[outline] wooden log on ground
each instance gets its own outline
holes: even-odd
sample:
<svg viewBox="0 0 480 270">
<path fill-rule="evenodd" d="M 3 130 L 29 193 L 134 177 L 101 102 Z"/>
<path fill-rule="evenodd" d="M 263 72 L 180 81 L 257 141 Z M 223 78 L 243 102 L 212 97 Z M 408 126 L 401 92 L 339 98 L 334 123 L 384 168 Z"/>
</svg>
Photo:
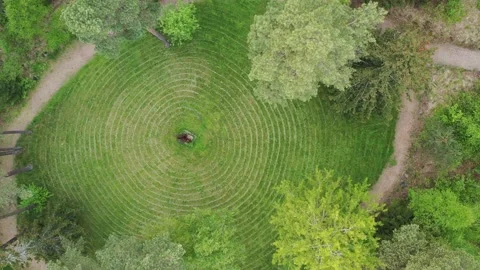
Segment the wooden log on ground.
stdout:
<svg viewBox="0 0 480 270">
<path fill-rule="evenodd" d="M 3 131 L 1 134 L 5 135 L 10 134 L 28 134 L 26 135 L 32 134 L 32 131 L 30 130 L 14 130 L 10 131 Z"/>
<path fill-rule="evenodd" d="M 169 48 L 170 46 L 170 44 L 166 38 L 166 37 L 156 30 L 152 28 L 149 28 L 146 30 L 159 39 L 163 42 L 166 48 Z"/>
</svg>

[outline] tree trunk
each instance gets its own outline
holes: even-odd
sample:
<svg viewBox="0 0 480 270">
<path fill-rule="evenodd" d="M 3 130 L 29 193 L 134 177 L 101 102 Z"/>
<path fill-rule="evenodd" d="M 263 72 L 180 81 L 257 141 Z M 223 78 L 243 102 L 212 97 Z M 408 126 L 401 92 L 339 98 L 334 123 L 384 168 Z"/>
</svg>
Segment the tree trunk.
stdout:
<svg viewBox="0 0 480 270">
<path fill-rule="evenodd" d="M 5 214 L 0 216 L 0 220 L 11 216 L 17 215 L 21 213 L 26 211 L 31 210 L 37 206 L 34 204 L 32 204 L 24 208 L 18 209 L 9 213 Z"/>
<path fill-rule="evenodd" d="M 5 177 L 10 177 L 17 174 L 33 170 L 33 165 L 31 164 L 27 165 L 26 167 L 10 171 L 10 173 L 9 171 Z"/>
<path fill-rule="evenodd" d="M 19 235 L 18 234 L 16 235 L 1 246 L 0 245 L 0 249 L 4 249 L 8 247 L 9 245 L 13 243 L 18 239 Z"/>
<path fill-rule="evenodd" d="M 159 32 L 152 28 L 149 28 L 146 30 L 159 39 L 163 42 L 166 48 L 169 48 L 170 46 L 170 44 L 164 35 L 163 35 Z"/>
<path fill-rule="evenodd" d="M 5 134 L 3 135 L 10 134 L 32 134 L 32 131 L 28 130 L 13 130 L 11 131 L 4 131 L 0 134 Z"/>
</svg>

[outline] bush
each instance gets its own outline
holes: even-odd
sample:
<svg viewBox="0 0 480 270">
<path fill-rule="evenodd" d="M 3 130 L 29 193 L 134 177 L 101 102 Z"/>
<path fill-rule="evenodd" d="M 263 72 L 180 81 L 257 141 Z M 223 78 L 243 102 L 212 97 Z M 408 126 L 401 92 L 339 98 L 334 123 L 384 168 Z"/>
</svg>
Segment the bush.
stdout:
<svg viewBox="0 0 480 270">
<path fill-rule="evenodd" d="M 195 17 L 196 9 L 193 4 L 180 4 L 177 6 L 171 6 L 167 7 L 165 11 L 161 17 L 159 21 L 159 26 L 162 30 L 164 34 L 166 34 L 174 45 L 180 45 L 184 42 L 189 41 L 193 39 L 193 33 L 199 28 L 199 24 L 197 18 Z"/>
<path fill-rule="evenodd" d="M 420 142 L 423 148 L 431 154 L 440 167 L 445 167 L 449 169 L 454 168 L 463 161 L 469 159 L 476 160 L 480 158 L 480 93 L 472 92 L 468 93 L 464 92 L 455 97 L 449 104 L 439 108 L 427 122 L 425 128 L 420 137 Z"/>
</svg>

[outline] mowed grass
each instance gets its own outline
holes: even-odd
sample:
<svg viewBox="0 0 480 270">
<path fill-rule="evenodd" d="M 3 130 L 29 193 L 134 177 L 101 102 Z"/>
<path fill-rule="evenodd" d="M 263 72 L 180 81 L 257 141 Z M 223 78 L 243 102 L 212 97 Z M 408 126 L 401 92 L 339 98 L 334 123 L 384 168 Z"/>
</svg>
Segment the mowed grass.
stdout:
<svg viewBox="0 0 480 270">
<path fill-rule="evenodd" d="M 82 224 L 86 228 L 90 243 L 97 248 L 110 233 L 143 236 L 167 217 L 190 213 L 196 208 L 228 209 L 236 212 L 239 230 L 238 236 L 245 244 L 249 253 L 246 269 L 264 269 L 270 267 L 275 235 L 269 222 L 273 204 L 278 198 L 273 188 L 282 180 L 300 181 L 317 168 L 334 169 L 338 174 L 349 175 L 357 182 L 367 178 L 374 183 L 391 154 L 394 123 L 376 119 L 366 123 L 348 120 L 334 113 L 327 102 L 318 97 L 307 103 L 293 102 L 284 107 L 269 106 L 257 100 L 252 93 L 253 84 L 248 80 L 249 64 L 247 53 L 246 37 L 254 15 L 263 12 L 264 3 L 247 4 L 254 1 L 219 0 L 198 4 L 198 14 L 201 27 L 193 42 L 182 47 L 165 49 L 159 41 L 150 36 L 126 48 L 119 59 L 111 60 L 97 57 L 63 88 L 32 125 L 33 135 L 23 137 L 20 143 L 26 150 L 17 160 L 17 167 L 33 162 L 35 169 L 32 173 L 20 175 L 19 180 L 24 183 L 34 182 L 48 187 L 55 196 L 67 198 L 83 208 Z M 193 146 L 179 145 L 175 136 L 184 129 L 192 132 L 198 137 Z"/>
</svg>

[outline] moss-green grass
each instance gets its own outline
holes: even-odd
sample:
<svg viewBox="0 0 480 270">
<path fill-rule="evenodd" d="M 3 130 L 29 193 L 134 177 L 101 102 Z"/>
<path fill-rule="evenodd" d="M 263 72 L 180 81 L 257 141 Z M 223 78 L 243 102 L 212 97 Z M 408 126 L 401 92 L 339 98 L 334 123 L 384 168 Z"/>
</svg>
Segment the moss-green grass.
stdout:
<svg viewBox="0 0 480 270">
<path fill-rule="evenodd" d="M 198 12 L 201 28 L 196 34 L 193 42 L 182 47 L 165 50 L 157 39 L 148 37 L 129 46 L 116 61 L 97 57 L 63 88 L 32 125 L 33 135 L 23 137 L 20 143 L 26 150 L 17 161 L 19 166 L 33 162 L 35 171 L 19 176 L 21 182 L 35 182 L 47 186 L 55 196 L 66 197 L 82 206 L 84 211 L 82 222 L 88 233 L 90 242 L 97 247 L 109 233 L 142 235 L 170 215 L 186 214 L 197 208 L 217 208 L 237 210 L 239 236 L 247 246 L 249 258 L 245 269 L 268 268 L 271 263 L 272 245 L 275 235 L 268 221 L 272 211 L 272 203 L 278 198 L 273 188 L 282 180 L 300 181 L 317 167 L 333 169 L 358 181 L 368 177 L 371 183 L 376 180 L 391 154 L 394 123 L 376 119 L 366 123 L 347 120 L 335 114 L 326 101 L 316 98 L 307 103 L 293 102 L 284 107 L 269 106 L 257 100 L 252 93 L 253 84 L 248 80 L 249 64 L 247 54 L 246 37 L 254 14 L 263 12 L 264 3 L 246 4 L 250 1 L 221 0 L 198 4 Z M 195 133 L 197 138 L 193 146 L 180 145 L 174 136 L 185 129 Z"/>
</svg>

